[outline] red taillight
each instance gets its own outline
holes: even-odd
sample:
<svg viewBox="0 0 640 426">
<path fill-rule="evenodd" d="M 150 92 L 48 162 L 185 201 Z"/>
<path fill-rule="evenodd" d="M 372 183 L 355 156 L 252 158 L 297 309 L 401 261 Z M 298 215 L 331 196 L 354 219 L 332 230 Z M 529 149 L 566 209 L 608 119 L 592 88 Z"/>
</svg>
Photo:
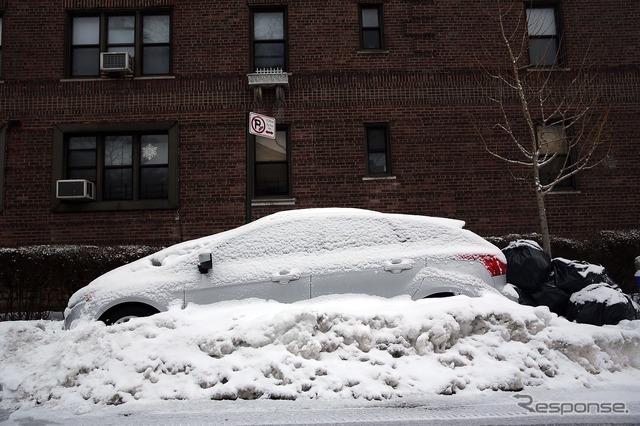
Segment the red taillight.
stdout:
<svg viewBox="0 0 640 426">
<path fill-rule="evenodd" d="M 466 260 L 474 260 L 481 261 L 486 268 L 490 273 L 491 277 L 506 274 L 507 268 L 507 264 L 497 257 L 493 255 L 482 255 L 478 254 L 476 255 L 462 255 L 458 257 Z"/>
</svg>

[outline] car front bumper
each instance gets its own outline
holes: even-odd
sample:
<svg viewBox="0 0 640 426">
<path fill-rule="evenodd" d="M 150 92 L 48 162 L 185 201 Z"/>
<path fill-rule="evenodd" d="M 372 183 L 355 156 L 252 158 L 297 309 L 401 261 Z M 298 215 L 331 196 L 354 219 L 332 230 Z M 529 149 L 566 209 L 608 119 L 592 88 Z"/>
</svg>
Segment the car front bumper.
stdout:
<svg viewBox="0 0 640 426">
<path fill-rule="evenodd" d="M 68 330 L 72 327 L 72 325 L 81 315 L 84 309 L 86 302 L 82 301 L 75 305 L 71 308 L 66 308 L 64 312 L 64 328 Z"/>
</svg>

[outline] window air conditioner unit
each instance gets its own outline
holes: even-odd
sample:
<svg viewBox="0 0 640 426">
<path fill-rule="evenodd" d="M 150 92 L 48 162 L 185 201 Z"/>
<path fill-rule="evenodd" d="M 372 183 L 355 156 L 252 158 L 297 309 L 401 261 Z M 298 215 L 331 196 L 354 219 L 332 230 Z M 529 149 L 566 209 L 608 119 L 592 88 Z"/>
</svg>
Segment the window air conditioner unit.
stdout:
<svg viewBox="0 0 640 426">
<path fill-rule="evenodd" d="M 132 58 L 128 52 L 102 52 L 100 55 L 100 68 L 101 72 L 109 74 L 132 74 L 133 70 L 132 65 Z"/>
<path fill-rule="evenodd" d="M 95 186 L 93 182 L 82 179 L 73 179 L 71 180 L 58 180 L 56 183 L 56 198 L 64 200 L 95 200 Z"/>
</svg>

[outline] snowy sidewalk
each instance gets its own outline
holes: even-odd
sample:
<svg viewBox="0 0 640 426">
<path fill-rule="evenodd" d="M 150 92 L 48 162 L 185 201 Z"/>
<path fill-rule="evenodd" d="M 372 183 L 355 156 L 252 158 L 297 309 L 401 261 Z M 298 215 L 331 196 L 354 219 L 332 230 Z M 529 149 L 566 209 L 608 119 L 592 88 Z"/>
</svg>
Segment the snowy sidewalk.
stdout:
<svg viewBox="0 0 640 426">
<path fill-rule="evenodd" d="M 345 400 L 249 401 L 171 401 L 146 403 L 141 401 L 114 407 L 97 406 L 93 411 L 82 414 L 74 414 L 65 410 L 46 408 L 34 408 L 17 412 L 8 418 L 9 413 L 0 409 L 0 426 L 79 425 L 106 426 L 115 424 L 124 426 L 201 425 L 358 425 L 362 424 L 393 425 L 443 424 L 468 426 L 491 425 L 576 424 L 640 424 L 640 402 L 637 397 L 640 393 L 640 385 L 630 385 L 624 381 L 614 386 L 617 390 L 596 389 L 566 390 L 552 390 L 530 389 L 520 392 L 483 392 L 472 395 L 435 396 L 378 402 Z M 517 404 L 523 400 L 513 396 L 527 394 L 534 399 L 533 407 L 544 408 L 545 403 L 558 403 L 563 405 L 547 407 L 551 412 L 553 407 L 562 408 L 565 413 L 532 413 Z M 595 413 L 599 409 L 606 412 L 615 403 L 629 413 Z"/>
</svg>

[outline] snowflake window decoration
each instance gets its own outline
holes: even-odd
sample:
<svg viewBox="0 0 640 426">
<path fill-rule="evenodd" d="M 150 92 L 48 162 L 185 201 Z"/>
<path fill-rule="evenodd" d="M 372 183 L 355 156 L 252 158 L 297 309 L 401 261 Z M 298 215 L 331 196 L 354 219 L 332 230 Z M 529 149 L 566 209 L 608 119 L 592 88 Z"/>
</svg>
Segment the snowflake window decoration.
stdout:
<svg viewBox="0 0 640 426">
<path fill-rule="evenodd" d="M 142 147 L 142 156 L 144 160 L 150 161 L 157 156 L 158 152 L 158 147 L 153 145 L 149 143 L 146 146 Z"/>
</svg>

